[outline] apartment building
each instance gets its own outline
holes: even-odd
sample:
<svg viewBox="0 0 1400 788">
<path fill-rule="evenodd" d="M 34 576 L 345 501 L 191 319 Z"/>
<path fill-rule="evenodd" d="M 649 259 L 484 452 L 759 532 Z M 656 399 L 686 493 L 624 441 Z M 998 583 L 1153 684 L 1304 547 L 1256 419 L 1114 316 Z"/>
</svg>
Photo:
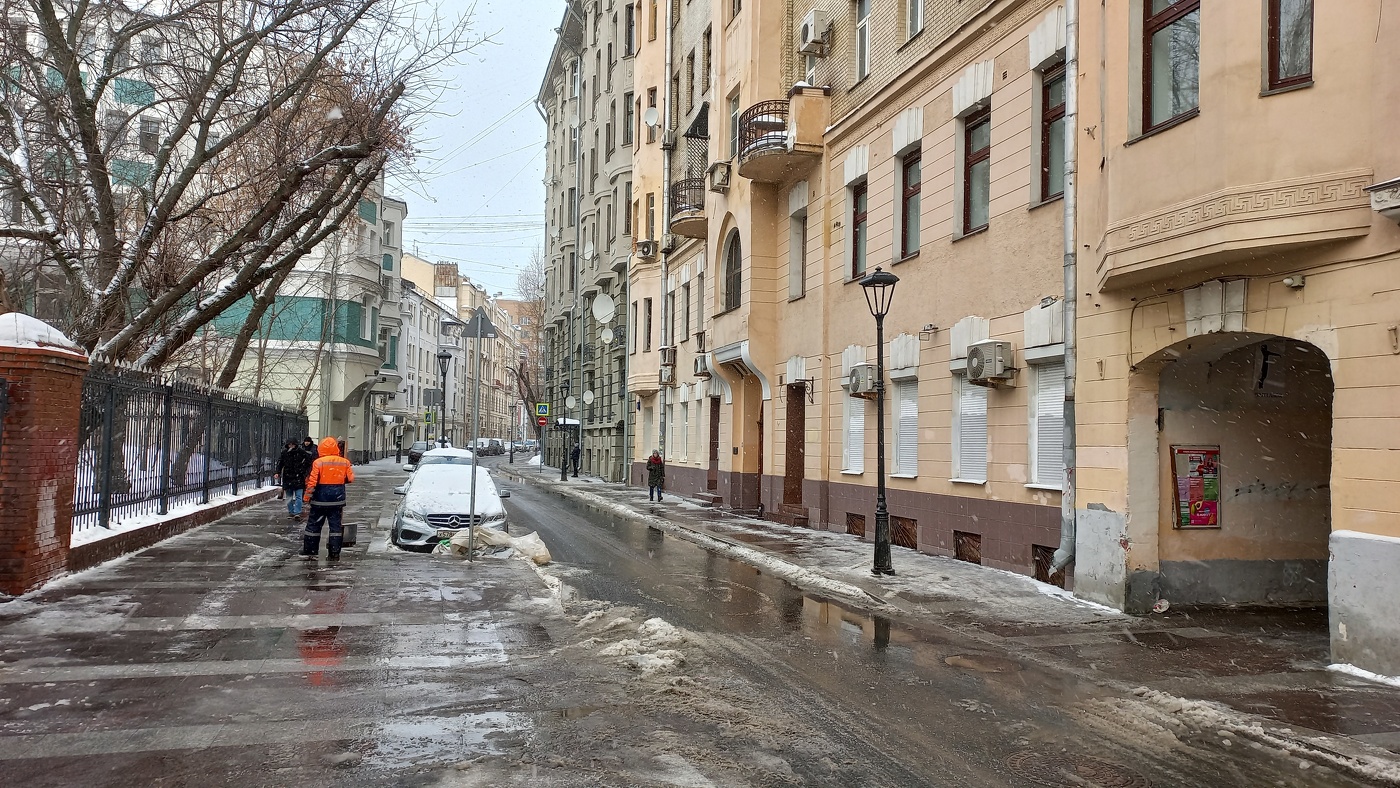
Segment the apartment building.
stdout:
<svg viewBox="0 0 1400 788">
<path fill-rule="evenodd" d="M 634 128 L 633 57 L 636 50 L 637 20 L 633 3 L 569 0 L 539 94 L 538 105 L 547 126 L 545 335 L 548 347 L 544 391 L 556 419 L 546 439 L 546 460 L 558 466 L 576 444 L 580 447 L 583 471 L 612 480 L 624 480 L 629 414 L 627 395 L 627 272 L 633 244 L 632 181 L 632 135 Z"/>
<path fill-rule="evenodd" d="M 1400 622 L 1388 604 L 1400 590 L 1394 569 L 1400 559 L 1400 340 L 1398 334 L 1400 262 L 1400 152 L 1392 141 L 1400 116 L 1400 74 L 1394 67 L 1400 20 L 1377 0 L 1330 2 L 1134 2 L 1084 6 L 1079 20 L 1082 76 L 1077 142 L 1080 154 L 1078 421 L 1079 453 L 1077 594 L 1135 612 L 1164 597 L 1173 603 L 1328 604 L 1333 658 L 1385 674 L 1400 674 Z"/>
</svg>

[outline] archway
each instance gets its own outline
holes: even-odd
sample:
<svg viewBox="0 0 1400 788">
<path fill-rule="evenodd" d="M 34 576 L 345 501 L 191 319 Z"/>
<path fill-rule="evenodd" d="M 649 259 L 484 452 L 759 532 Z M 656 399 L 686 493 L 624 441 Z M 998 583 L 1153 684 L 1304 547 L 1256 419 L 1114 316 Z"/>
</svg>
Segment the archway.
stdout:
<svg viewBox="0 0 1400 788">
<path fill-rule="evenodd" d="M 1161 364 L 1157 400 L 1159 490 L 1158 541 L 1160 595 L 1176 604 L 1268 604 L 1321 605 L 1327 602 L 1327 568 L 1331 502 L 1330 490 L 1333 383 L 1329 361 L 1319 348 L 1296 339 L 1228 332 L 1182 341 L 1153 356 Z"/>
</svg>

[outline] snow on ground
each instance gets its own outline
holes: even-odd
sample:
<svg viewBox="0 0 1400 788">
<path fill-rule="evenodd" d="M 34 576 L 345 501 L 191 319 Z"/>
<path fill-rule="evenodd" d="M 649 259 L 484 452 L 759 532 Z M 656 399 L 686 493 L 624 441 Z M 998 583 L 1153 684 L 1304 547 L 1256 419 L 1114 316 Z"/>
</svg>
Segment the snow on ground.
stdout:
<svg viewBox="0 0 1400 788">
<path fill-rule="evenodd" d="M 265 487 L 260 489 L 251 488 L 243 490 L 236 494 L 228 493 L 211 497 L 209 504 L 191 503 L 173 506 L 166 515 L 150 512 L 126 517 L 114 523 L 111 528 L 89 527 L 75 530 L 71 538 L 71 546 L 75 547 L 102 541 L 118 535 L 148 527 L 177 518 L 187 516 L 203 509 L 207 509 L 266 492 L 270 488 Z"/>
<path fill-rule="evenodd" d="M 1366 680 L 1400 688 L 1400 677 L 1383 675 L 1371 672 L 1346 663 L 1330 664 L 1328 670 Z"/>
</svg>

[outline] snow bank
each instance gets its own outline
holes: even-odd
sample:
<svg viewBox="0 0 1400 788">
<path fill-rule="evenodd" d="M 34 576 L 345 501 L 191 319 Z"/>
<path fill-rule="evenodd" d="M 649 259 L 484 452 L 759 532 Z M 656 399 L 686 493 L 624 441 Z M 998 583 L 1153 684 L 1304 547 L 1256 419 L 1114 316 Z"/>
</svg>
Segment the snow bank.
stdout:
<svg viewBox="0 0 1400 788">
<path fill-rule="evenodd" d="M 1366 680 L 1400 688 L 1400 677 L 1383 675 L 1371 672 L 1346 663 L 1328 665 L 1328 670 Z"/>
<path fill-rule="evenodd" d="M 0 346 L 20 348 L 36 348 L 61 352 L 86 357 L 81 348 L 61 332 L 46 323 L 28 315 L 16 312 L 0 315 Z"/>
<path fill-rule="evenodd" d="M 163 515 L 153 512 L 124 517 L 114 521 L 110 528 L 104 528 L 93 526 L 76 529 L 72 532 L 70 546 L 75 547 L 102 541 L 116 536 L 145 528 L 244 498 L 264 493 L 270 488 L 265 487 L 260 489 L 254 488 L 245 489 L 236 494 L 228 493 L 212 497 L 208 504 L 190 503 L 173 506 L 168 513 Z"/>
<path fill-rule="evenodd" d="M 642 643 L 651 648 L 656 648 L 680 645 L 684 643 L 687 638 L 677 628 L 660 618 L 652 618 L 644 622 L 638 629 L 638 634 Z"/>
</svg>

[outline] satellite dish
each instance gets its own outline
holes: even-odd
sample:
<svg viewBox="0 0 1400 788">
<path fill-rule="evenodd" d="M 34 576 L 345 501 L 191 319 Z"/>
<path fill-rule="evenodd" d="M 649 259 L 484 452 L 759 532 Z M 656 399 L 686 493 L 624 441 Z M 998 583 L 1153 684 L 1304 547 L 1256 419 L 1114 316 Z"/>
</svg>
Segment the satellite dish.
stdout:
<svg viewBox="0 0 1400 788">
<path fill-rule="evenodd" d="M 658 126 L 660 122 L 660 116 L 656 107 L 650 107 L 643 113 L 643 122 L 648 126 L 654 128 Z"/>
<path fill-rule="evenodd" d="M 584 246 L 584 259 L 590 260 L 594 258 L 596 253 L 596 248 L 592 241 Z"/>
<path fill-rule="evenodd" d="M 565 403 L 567 407 L 571 408 L 575 408 L 577 406 L 577 402 L 576 398 L 571 395 L 566 398 Z"/>
<path fill-rule="evenodd" d="M 583 397 L 583 401 L 585 405 L 591 405 L 595 399 L 595 394 L 590 390 L 584 392 Z"/>
<path fill-rule="evenodd" d="M 602 343 L 606 345 L 610 344 L 614 341 L 615 337 L 613 330 L 609 327 L 604 327 L 600 334 L 600 339 Z"/>
<path fill-rule="evenodd" d="M 594 298 L 592 305 L 592 313 L 595 319 L 602 323 L 608 323 L 613 319 L 616 313 L 616 305 L 612 297 L 606 294 L 600 294 Z"/>
</svg>

